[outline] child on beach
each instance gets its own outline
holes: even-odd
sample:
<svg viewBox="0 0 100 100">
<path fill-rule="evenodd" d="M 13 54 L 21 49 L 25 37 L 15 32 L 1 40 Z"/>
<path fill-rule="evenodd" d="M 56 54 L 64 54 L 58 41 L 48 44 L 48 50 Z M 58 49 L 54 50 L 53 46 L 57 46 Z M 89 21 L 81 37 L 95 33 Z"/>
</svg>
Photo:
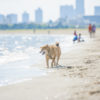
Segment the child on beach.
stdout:
<svg viewBox="0 0 100 100">
<path fill-rule="evenodd" d="M 81 33 L 79 33 L 78 40 L 78 42 L 84 42 L 84 38 L 83 40 Z"/>
<path fill-rule="evenodd" d="M 78 39 L 78 37 L 76 31 L 74 31 L 74 35 L 73 42 L 77 41 Z"/>
<path fill-rule="evenodd" d="M 74 35 L 73 42 L 77 41 L 78 42 L 84 42 L 84 38 L 83 40 L 82 35 L 80 32 L 78 36 L 76 32 L 77 31 L 74 31 Z"/>
</svg>

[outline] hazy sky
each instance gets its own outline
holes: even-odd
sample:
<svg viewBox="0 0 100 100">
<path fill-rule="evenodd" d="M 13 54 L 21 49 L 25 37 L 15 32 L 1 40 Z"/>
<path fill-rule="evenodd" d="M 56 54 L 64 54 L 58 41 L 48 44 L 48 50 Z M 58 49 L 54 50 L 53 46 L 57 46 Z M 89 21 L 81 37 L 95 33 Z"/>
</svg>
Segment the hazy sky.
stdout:
<svg viewBox="0 0 100 100">
<path fill-rule="evenodd" d="M 44 21 L 48 21 L 49 19 L 56 20 L 59 16 L 59 7 L 62 5 L 73 5 L 75 8 L 75 1 L 77 0 L 0 0 L 0 14 L 2 14 L 6 15 L 10 13 L 14 13 L 18 14 L 19 18 L 20 21 L 21 19 L 21 15 L 24 11 L 28 11 L 26 12 L 30 13 L 31 20 L 35 21 L 34 20 L 34 13 L 35 9 L 37 9 L 39 7 L 43 9 L 44 15 L 43 13 Z M 100 0 L 85 0 L 85 14 L 88 15 L 93 15 L 94 11 L 94 6 L 100 6 Z"/>
</svg>

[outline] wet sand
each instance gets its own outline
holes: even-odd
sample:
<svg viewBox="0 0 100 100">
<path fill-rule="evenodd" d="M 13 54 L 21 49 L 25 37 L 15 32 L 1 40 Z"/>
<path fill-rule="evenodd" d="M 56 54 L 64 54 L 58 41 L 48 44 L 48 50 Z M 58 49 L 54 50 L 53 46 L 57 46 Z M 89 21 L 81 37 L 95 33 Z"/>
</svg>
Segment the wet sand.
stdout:
<svg viewBox="0 0 100 100">
<path fill-rule="evenodd" d="M 87 42 L 81 43 L 76 43 L 71 51 L 66 53 L 62 55 L 59 64 L 61 64 L 57 67 L 52 68 L 54 69 L 46 69 L 45 67 L 45 62 L 41 63 L 43 64 L 38 64 L 38 67 L 42 69 L 45 69 L 47 70 L 47 75 L 45 76 L 37 77 L 33 77 L 33 79 L 32 80 L 20 83 L 2 87 L 0 87 L 0 100 L 100 100 L 100 31 L 98 28 L 95 38 L 91 39 Z M 86 35 L 88 36 L 88 32 L 86 30 L 82 30 L 85 34 Z M 72 30 L 68 32 L 70 33 Z M 66 33 L 61 32 L 64 34 Z M 30 66 L 33 67 L 35 66 Z"/>
</svg>

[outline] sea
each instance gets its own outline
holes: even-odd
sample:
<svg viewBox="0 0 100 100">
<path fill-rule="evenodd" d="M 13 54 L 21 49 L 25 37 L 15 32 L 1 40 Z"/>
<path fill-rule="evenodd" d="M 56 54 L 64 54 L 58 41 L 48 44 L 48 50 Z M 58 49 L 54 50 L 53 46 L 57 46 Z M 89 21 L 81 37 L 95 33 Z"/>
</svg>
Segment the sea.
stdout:
<svg viewBox="0 0 100 100">
<path fill-rule="evenodd" d="M 25 81 L 30 80 L 32 80 L 33 77 L 39 77 L 47 75 L 47 69 L 41 69 L 47 66 L 41 66 L 41 68 L 40 68 L 36 66 L 39 62 L 41 63 L 45 57 L 46 56 L 41 55 L 40 52 L 40 47 L 47 44 L 54 44 L 55 42 L 59 42 L 60 44 L 61 49 L 62 53 L 65 53 L 69 51 L 73 48 L 73 44 L 74 45 L 72 41 L 73 37 L 73 35 L 57 35 L 43 34 L 45 35 L 39 34 L 38 35 L 32 34 L 13 34 L 1 34 L 0 37 L 0 86 L 4 86 L 12 84 L 14 84 Z"/>
</svg>

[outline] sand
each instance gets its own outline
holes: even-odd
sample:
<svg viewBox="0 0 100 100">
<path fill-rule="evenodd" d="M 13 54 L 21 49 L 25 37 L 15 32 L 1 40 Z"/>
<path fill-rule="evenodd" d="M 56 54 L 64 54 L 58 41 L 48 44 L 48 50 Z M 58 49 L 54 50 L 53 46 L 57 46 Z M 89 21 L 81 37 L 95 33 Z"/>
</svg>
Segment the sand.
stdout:
<svg viewBox="0 0 100 100">
<path fill-rule="evenodd" d="M 100 31 L 98 28 L 95 38 L 91 39 L 89 39 L 88 43 L 87 41 L 83 43 L 77 43 L 75 44 L 73 49 L 68 52 L 64 54 L 62 54 L 59 64 L 61 64 L 57 67 L 48 69 L 45 68 L 45 63 L 43 62 L 42 64 L 38 64 L 38 67 L 42 69 L 46 69 L 47 71 L 47 75 L 39 77 L 33 77 L 32 80 L 7 86 L 0 87 L 0 100 L 100 100 Z M 86 35 L 88 36 L 88 32 L 86 30 L 82 30 L 85 34 Z"/>
</svg>

